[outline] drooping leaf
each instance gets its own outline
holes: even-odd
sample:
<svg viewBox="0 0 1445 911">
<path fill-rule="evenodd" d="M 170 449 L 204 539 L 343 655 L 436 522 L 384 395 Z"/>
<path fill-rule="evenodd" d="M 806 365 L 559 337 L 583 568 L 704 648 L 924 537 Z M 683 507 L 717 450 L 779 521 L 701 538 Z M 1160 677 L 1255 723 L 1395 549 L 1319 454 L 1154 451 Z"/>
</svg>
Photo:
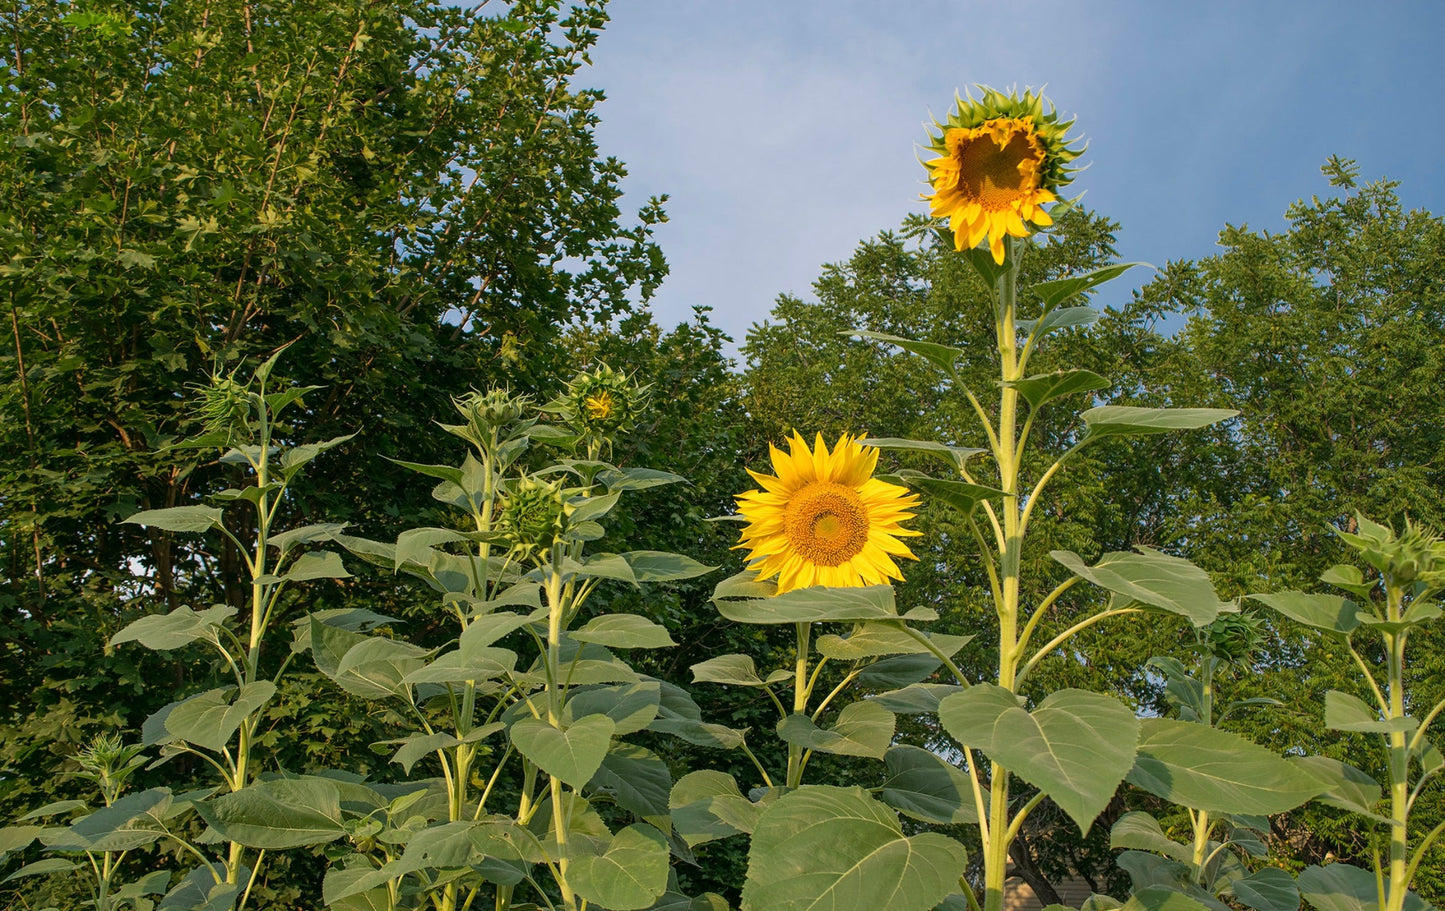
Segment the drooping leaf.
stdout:
<svg viewBox="0 0 1445 911">
<path fill-rule="evenodd" d="M 331 552 L 306 552 L 298 557 L 280 578 L 290 582 L 306 581 L 318 579 L 337 579 L 350 578 L 351 574 L 345 568 L 339 555 Z"/>
<path fill-rule="evenodd" d="M 1235 899 L 1256 911 L 1299 911 L 1301 894 L 1293 878 L 1283 870 L 1273 867 L 1265 867 L 1239 880 L 1234 881 L 1231 886 Z"/>
<path fill-rule="evenodd" d="M 679 554 L 656 551 L 634 551 L 621 554 L 631 567 L 638 582 L 655 582 L 676 581 L 694 578 L 715 571 L 718 566 L 708 566 L 690 558 Z"/>
<path fill-rule="evenodd" d="M 1054 331 L 1061 329 L 1085 326 L 1097 321 L 1100 315 L 1099 311 L 1089 306 L 1078 306 L 1056 309 L 1037 320 L 1019 320 L 1015 323 L 1019 331 L 1041 338 Z"/>
<path fill-rule="evenodd" d="M 228 605 L 218 605 L 198 612 L 186 607 L 180 607 L 166 614 L 154 614 L 139 618 L 117 632 L 107 643 L 110 647 L 127 642 L 135 641 L 148 648 L 155 650 L 172 650 L 202 638 L 209 638 L 215 635 L 213 629 L 238 612 Z"/>
<path fill-rule="evenodd" d="M 752 656 L 740 654 L 731 654 L 716 657 L 693 665 L 691 669 L 694 682 L 758 687 L 788 679 L 793 675 L 783 668 L 772 671 L 766 681 L 759 677 Z"/>
<path fill-rule="evenodd" d="M 658 715 L 661 703 L 661 687 L 657 681 L 644 679 L 634 683 L 578 687 L 569 691 L 561 716 L 564 726 L 588 715 L 602 714 L 614 722 L 614 736 L 620 736 L 646 729 Z"/>
<path fill-rule="evenodd" d="M 937 824 L 970 824 L 978 822 L 977 804 L 969 775 L 931 752 L 914 746 L 901 745 L 890 748 L 884 757 L 888 775 L 879 792 L 879 798 L 893 808 L 921 821 Z"/>
<path fill-rule="evenodd" d="M 1253 594 L 1246 597 L 1260 602 L 1286 616 L 1305 625 L 1332 633 L 1344 635 L 1350 633 L 1360 625 L 1357 606 L 1344 597 L 1327 594 L 1309 594 L 1296 591 L 1278 592 L 1279 593 Z"/>
<path fill-rule="evenodd" d="M 1043 303 L 1043 312 L 1046 314 L 1071 298 L 1086 293 L 1094 288 L 1123 274 L 1134 267 L 1149 265 L 1144 263 L 1120 263 L 1099 268 L 1078 276 L 1074 276 L 1037 283 L 1026 288 L 1026 293 L 1037 296 Z"/>
<path fill-rule="evenodd" d="M 171 710 L 164 721 L 166 731 L 173 737 L 218 752 L 225 748 L 246 717 L 260 709 L 275 695 L 276 689 L 272 683 L 264 680 L 248 684 L 240 689 L 233 701 L 229 696 L 237 688 L 225 687 L 201 693 L 182 701 Z"/>
<path fill-rule="evenodd" d="M 956 362 L 966 353 L 960 349 L 936 343 L 917 341 L 883 333 L 863 330 L 853 330 L 839 333 L 843 335 L 851 335 L 859 338 L 890 343 L 922 357 L 952 376 L 956 373 Z"/>
<path fill-rule="evenodd" d="M 640 817 L 666 815 L 669 810 L 669 799 L 673 783 L 668 766 L 649 749 L 626 743 L 613 743 L 589 785 L 589 791 L 609 794 L 623 808 Z"/>
<path fill-rule="evenodd" d="M 1307 756 L 1303 757 L 1287 757 L 1287 761 L 1304 767 L 1307 772 L 1323 779 L 1329 787 L 1316 798 L 1323 803 L 1381 821 L 1388 822 L 1388 818 L 1377 814 L 1376 808 L 1383 795 L 1380 784 L 1369 774 L 1349 764 L 1323 756 Z"/>
<path fill-rule="evenodd" d="M 1146 547 L 1139 547 L 1138 553 L 1120 552 L 1107 553 L 1091 568 L 1077 555 L 1067 551 L 1054 551 L 1049 555 L 1077 575 L 1103 588 L 1143 604 L 1185 616 L 1196 626 L 1202 626 L 1216 619 L 1223 606 L 1216 594 L 1208 574 L 1190 562 Z"/>
<path fill-rule="evenodd" d="M 1113 796 L 1134 761 L 1140 723 L 1131 710 L 1114 698 L 1071 688 L 1052 693 L 1031 713 L 1018 706 L 1014 694 L 995 685 L 976 685 L 943 700 L 938 716 L 950 734 L 961 743 L 980 750 L 1050 796 L 1086 832 Z"/>
<path fill-rule="evenodd" d="M 745 802 L 735 779 L 727 773 L 711 770 L 699 770 L 685 775 L 674 784 L 669 796 L 669 804 L 673 826 L 689 847 L 738 834 L 744 831 L 725 822 L 711 811 L 711 800 L 717 797 L 728 797 Z"/>
<path fill-rule="evenodd" d="M 917 714 L 936 713 L 943 699 L 954 693 L 963 691 L 961 686 L 947 684 L 913 683 L 902 688 L 870 697 L 870 701 L 877 703 L 895 714 Z"/>
<path fill-rule="evenodd" d="M 801 622 L 852 621 L 898 619 L 893 588 L 887 584 L 866 587 L 844 588 L 812 587 L 797 589 L 764 599 L 734 600 L 714 596 L 714 603 L 724 617 L 735 622 L 758 624 L 779 624 Z M 925 608 L 917 608 L 903 615 L 903 619 L 936 619 L 936 612 Z"/>
<path fill-rule="evenodd" d="M 1131 849 L 1156 853 L 1184 863 L 1192 863 L 1192 846 L 1174 841 L 1166 835 L 1155 818 L 1145 811 L 1130 811 L 1120 817 L 1111 829 L 1109 848 L 1114 849 Z"/>
<path fill-rule="evenodd" d="M 932 832 L 905 837 L 895 812 L 859 788 L 806 786 L 779 798 L 763 813 L 752 836 L 747 877 L 743 891 L 743 911 L 799 911 L 823 909 L 888 909 L 892 911 L 928 911 L 956 889 L 968 858 L 960 843 Z"/>
<path fill-rule="evenodd" d="M 143 511 L 125 519 L 123 523 L 134 524 L 168 531 L 191 532 L 202 532 L 222 526 L 222 509 L 197 505 L 191 505 Z"/>
<path fill-rule="evenodd" d="M 904 470 L 898 473 L 896 477 L 909 488 L 921 492 L 925 498 L 944 503 L 957 509 L 964 515 L 970 515 L 980 502 L 1005 496 L 1003 490 L 956 480 L 932 478 L 916 471 Z"/>
<path fill-rule="evenodd" d="M 1335 690 L 1328 690 L 1325 695 L 1324 723 L 1328 729 L 1361 733 L 1390 733 L 1395 731 L 1411 733 L 1419 726 L 1418 720 L 1408 716 L 1389 719 L 1382 718 L 1379 712 L 1357 697 Z"/>
<path fill-rule="evenodd" d="M 924 441 L 896 438 L 882 438 L 860 437 L 857 442 L 861 445 L 887 450 L 924 452 L 940 458 L 950 467 L 956 471 L 962 471 L 970 457 L 988 452 L 982 449 L 953 446 L 933 441 Z"/>
<path fill-rule="evenodd" d="M 1344 863 L 1332 863 L 1325 866 L 1311 865 L 1299 873 L 1297 883 L 1301 895 L 1307 903 L 1320 911 L 1376 911 L 1380 908 L 1375 873 Z M 1403 905 L 1404 911 L 1430 911 L 1431 906 L 1413 892 L 1407 892 Z M 1391 882 L 1387 876 L 1383 882 L 1387 891 Z"/>
<path fill-rule="evenodd" d="M 1128 776 L 1130 783 L 1179 805 L 1221 813 L 1269 815 L 1292 809 L 1324 791 L 1324 783 L 1315 776 L 1238 735 L 1199 724 L 1152 717 L 1141 722 L 1138 757 Z"/>
</svg>

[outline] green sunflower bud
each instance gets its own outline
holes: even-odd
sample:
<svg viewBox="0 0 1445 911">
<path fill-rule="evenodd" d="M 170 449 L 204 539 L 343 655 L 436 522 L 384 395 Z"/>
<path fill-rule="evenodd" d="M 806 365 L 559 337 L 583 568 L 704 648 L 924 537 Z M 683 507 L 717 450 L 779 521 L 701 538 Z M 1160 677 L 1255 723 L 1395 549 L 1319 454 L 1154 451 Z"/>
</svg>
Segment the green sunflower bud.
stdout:
<svg viewBox="0 0 1445 911">
<path fill-rule="evenodd" d="M 568 526 L 568 517 L 574 509 L 567 502 L 561 480 L 547 482 L 526 475 L 515 481 L 501 498 L 498 528 L 506 537 L 513 549 L 527 555 L 545 552 L 565 534 Z"/>
<path fill-rule="evenodd" d="M 1403 531 L 1397 535 L 1391 527 L 1377 524 L 1357 514 L 1354 533 L 1336 530 L 1339 537 L 1357 551 L 1363 560 L 1398 585 L 1408 585 L 1418 582 L 1433 588 L 1445 585 L 1445 542 L 1430 529 L 1406 520 Z"/>
<path fill-rule="evenodd" d="M 485 393 L 473 391 L 464 396 L 453 399 L 453 404 L 466 420 L 469 427 L 480 439 L 487 439 L 493 430 L 504 431 L 508 426 L 517 422 L 531 409 L 531 398 L 525 395 L 513 396 L 507 389 L 492 389 Z"/>
<path fill-rule="evenodd" d="M 638 386 L 630 377 L 603 364 L 593 371 L 581 373 L 570 382 L 567 391 L 554 408 L 583 436 L 604 437 L 626 432 L 634 426 L 649 403 L 651 386 Z"/>
<path fill-rule="evenodd" d="M 237 382 L 234 371 L 229 374 L 213 373 L 208 385 L 192 387 L 199 393 L 200 401 L 196 411 L 206 434 L 225 434 L 228 443 L 246 435 L 249 428 L 251 405 L 248 385 Z"/>
<path fill-rule="evenodd" d="M 1221 661 L 1238 665 L 1248 664 L 1265 646 L 1264 624 L 1262 619 L 1251 613 L 1222 615 L 1199 631 L 1201 646 L 1215 658 Z"/>
</svg>

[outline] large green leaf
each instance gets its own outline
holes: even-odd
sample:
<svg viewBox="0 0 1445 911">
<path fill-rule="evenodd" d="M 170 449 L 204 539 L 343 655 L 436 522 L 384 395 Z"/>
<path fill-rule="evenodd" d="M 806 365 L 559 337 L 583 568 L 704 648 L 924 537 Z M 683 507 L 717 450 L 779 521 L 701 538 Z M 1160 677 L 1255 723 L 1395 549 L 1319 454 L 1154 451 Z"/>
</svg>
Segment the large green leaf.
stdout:
<svg viewBox="0 0 1445 911">
<path fill-rule="evenodd" d="M 1083 294 L 1094 288 L 1123 274 L 1134 267 L 1149 265 L 1144 263 L 1121 263 L 1103 267 L 1081 275 L 1041 282 L 1027 287 L 1026 292 L 1042 299 L 1045 314 L 1073 297 Z"/>
<path fill-rule="evenodd" d="M 1249 599 L 1256 600 L 1298 622 L 1314 628 L 1342 635 L 1350 633 L 1360 625 L 1358 610 L 1354 603 L 1341 596 L 1326 594 L 1311 594 L 1295 591 L 1248 595 Z"/>
<path fill-rule="evenodd" d="M 518 751 L 550 775 L 578 789 L 583 788 L 594 776 L 607 753 L 610 740 L 615 730 L 614 722 L 606 716 L 593 714 L 581 717 L 564 729 L 555 728 L 544 720 L 529 717 L 520 719 L 512 726 L 511 737 Z"/>
<path fill-rule="evenodd" d="M 1202 428 L 1238 416 L 1238 411 L 1227 409 L 1197 408 L 1149 408 L 1129 406 L 1102 406 L 1083 411 L 1080 416 L 1087 426 L 1089 439 L 1119 435 L 1141 435 Z"/>
<path fill-rule="evenodd" d="M 784 741 L 807 749 L 840 755 L 859 756 L 882 759 L 894 734 L 895 718 L 892 713 L 872 702 L 856 702 L 845 707 L 830 728 L 820 728 L 805 714 L 795 713 L 781 720 L 777 726 L 777 732 Z"/>
<path fill-rule="evenodd" d="M 301 779 L 278 779 L 261 782 L 197 805 L 199 814 L 222 838 L 254 848 L 277 850 L 328 843 L 348 834 L 341 816 L 339 788 L 336 783 L 326 779 L 310 777 Z"/>
<path fill-rule="evenodd" d="M 889 343 L 924 358 L 949 374 L 954 376 L 956 361 L 966 353 L 961 349 L 936 343 L 917 341 L 883 333 L 863 330 L 855 330 L 840 334 Z"/>
<path fill-rule="evenodd" d="M 961 692 L 963 688 L 956 685 L 944 684 L 915 683 L 871 697 L 871 701 L 897 714 L 922 714 L 937 713 L 942 700 L 953 693 Z"/>
<path fill-rule="evenodd" d="M 7 883 L 20 878 L 38 875 L 47 875 L 80 869 L 76 862 L 61 858 L 47 858 L 23 866 L 7 876 L 2 882 Z"/>
<path fill-rule="evenodd" d="M 637 490 L 677 483 L 688 483 L 685 477 L 669 472 L 652 469 L 631 467 L 621 468 L 610 467 L 598 472 L 597 480 L 611 491 Z"/>
<path fill-rule="evenodd" d="M 563 726 L 572 724 L 575 720 L 593 714 L 605 715 L 614 722 L 614 736 L 620 736 L 646 729 L 658 715 L 661 702 L 661 687 L 655 680 L 642 680 L 635 683 L 578 687 L 569 691 L 562 715 Z"/>
<path fill-rule="evenodd" d="M 620 831 L 601 853 L 579 853 L 572 856 L 567 874 L 568 882 L 580 897 L 611 911 L 640 911 L 649 907 L 665 892 L 667 885 L 669 852 L 665 836 L 654 827 L 644 824 L 634 824 Z"/>
<path fill-rule="evenodd" d="M 717 570 L 718 566 L 709 566 L 682 555 L 668 552 L 650 551 L 634 551 L 621 554 L 631 567 L 638 582 L 653 582 L 676 581 L 694 578 Z"/>
<path fill-rule="evenodd" d="M 1139 723 L 1131 709 L 1111 697 L 1076 689 L 1060 690 L 1050 695 L 1031 713 L 1019 707 L 1012 692 L 984 683 L 945 698 L 938 714 L 947 731 L 961 743 L 978 749 L 1048 795 L 1087 833 L 1095 818 L 1103 811 L 1134 762 Z"/>
<path fill-rule="evenodd" d="M 319 579 L 339 579 L 352 577 L 345 568 L 339 555 L 331 552 L 314 551 L 301 554 L 280 578 L 290 582 L 305 581 Z"/>
<path fill-rule="evenodd" d="M 1101 587 L 1143 604 L 1185 616 L 1197 627 L 1214 621 L 1224 606 L 1216 595 L 1208 574 L 1187 560 L 1171 556 L 1147 547 L 1138 547 L 1138 553 L 1122 552 L 1107 553 L 1091 568 L 1075 554 L 1067 551 L 1054 551 L 1049 555 L 1077 575 Z"/>
<path fill-rule="evenodd" d="M 1128 776 L 1130 783 L 1179 805 L 1222 813 L 1269 815 L 1292 809 L 1324 791 L 1326 784 L 1318 777 L 1238 735 L 1199 724 L 1159 718 L 1142 720 L 1137 760 Z"/>
<path fill-rule="evenodd" d="M 1418 719 L 1408 716 L 1390 719 L 1382 719 L 1379 712 L 1356 696 L 1330 689 L 1325 694 L 1324 722 L 1326 727 L 1333 730 L 1361 733 L 1389 733 L 1397 731 L 1407 733 L 1414 731 L 1419 725 Z"/>
<path fill-rule="evenodd" d="M 854 909 L 887 909 L 891 911 L 928 911 L 956 889 L 966 863 L 966 854 L 960 843 L 932 832 L 906 838 L 894 811 L 859 788 L 808 786 L 782 796 L 764 812 L 751 839 L 748 871 L 742 897 L 742 911 L 850 911 Z"/>
<path fill-rule="evenodd" d="M 1231 886 L 1235 898 L 1243 904 L 1258 911 L 1298 911 L 1300 904 L 1300 892 L 1293 877 L 1283 870 L 1273 867 L 1265 867 L 1239 880 L 1234 881 Z"/>
<path fill-rule="evenodd" d="M 815 646 L 820 654 L 835 660 L 857 660 L 888 655 L 930 653 L 929 647 L 896 623 L 863 623 L 847 638 L 830 633 L 818 637 Z M 951 657 L 975 637 L 937 634 L 923 634 L 924 638 L 945 654 Z"/>
<path fill-rule="evenodd" d="M 1307 756 L 1303 757 L 1288 757 L 1287 761 L 1305 768 L 1306 772 L 1324 780 L 1329 787 L 1317 797 L 1320 802 L 1384 822 L 1389 823 L 1389 819 L 1376 813 L 1377 806 L 1383 795 L 1381 785 L 1369 774 L 1351 765 L 1325 756 Z"/>
<path fill-rule="evenodd" d="M 1099 311 L 1089 306 L 1076 306 L 1056 309 L 1037 320 L 1017 320 L 1016 325 L 1018 330 L 1027 334 L 1033 334 L 1040 338 L 1056 330 L 1085 326 L 1097 321 L 1100 315 Z"/>
<path fill-rule="evenodd" d="M 216 752 L 223 750 L 246 717 L 261 708 L 275 695 L 276 687 L 268 681 L 258 681 L 241 688 L 233 701 L 228 697 L 235 687 L 223 687 L 198 694 L 181 702 L 168 712 L 164 721 L 165 729 L 171 736 Z"/>
<path fill-rule="evenodd" d="M 1164 832 L 1156 819 L 1145 811 L 1131 811 L 1122 815 L 1111 828 L 1109 847 L 1113 849 L 1133 849 L 1162 855 L 1184 863 L 1192 863 L 1192 846 L 1171 840 Z"/>
<path fill-rule="evenodd" d="M 757 672 L 754 660 L 751 656 L 740 654 L 721 655 L 691 666 L 694 682 L 759 687 L 791 678 L 793 673 L 784 669 L 778 669 L 771 672 L 766 680 L 762 679 Z"/>
<path fill-rule="evenodd" d="M 1055 399 L 1080 392 L 1096 391 L 1108 388 L 1111 384 L 1106 378 L 1087 370 L 1077 369 L 1032 376 L 1008 384 L 1019 392 L 1034 410 Z"/>
<path fill-rule="evenodd" d="M 170 789 L 161 787 L 125 795 L 109 806 L 100 808 L 86 816 L 78 819 L 65 829 L 47 829 L 39 834 L 41 842 L 53 849 L 73 851 L 126 851 L 156 842 L 165 832 L 164 820 L 170 816 L 174 801 Z"/>
<path fill-rule="evenodd" d="M 405 688 L 402 682 L 408 675 L 423 668 L 431 652 L 404 641 L 382 637 L 366 637 L 348 649 L 338 662 L 335 672 L 329 675 L 337 684 L 350 693 L 374 698 L 405 695 Z"/>
<path fill-rule="evenodd" d="M 155 650 L 172 650 L 202 638 L 213 640 L 216 636 L 214 629 L 237 612 L 235 608 L 225 605 L 217 605 L 199 612 L 186 607 L 180 607 L 166 614 L 155 614 L 142 617 L 125 626 L 108 641 L 110 647 L 127 642 L 135 641 L 148 648 Z"/>
<path fill-rule="evenodd" d="M 1305 901 L 1320 911 L 1379 911 L 1378 886 L 1373 872 L 1343 863 L 1333 863 L 1326 866 L 1311 865 L 1299 873 L 1297 880 L 1298 888 Z M 1404 911 L 1431 911 L 1432 906 L 1412 892 L 1407 892 L 1403 905 Z M 1389 888 L 1389 877 L 1384 880 L 1385 889 Z"/>
<path fill-rule="evenodd" d="M 814 587 L 797 589 L 767 598 L 744 600 L 733 600 L 714 595 L 714 602 L 724 618 L 737 622 L 756 624 L 780 624 L 800 622 L 854 621 L 898 619 L 893 588 L 887 585 L 844 588 Z M 936 619 L 937 612 L 921 607 L 903 615 L 903 619 Z"/>
<path fill-rule="evenodd" d="M 513 673 L 518 655 L 510 649 L 493 647 L 472 648 L 465 652 L 459 650 L 448 653 L 406 674 L 400 681 L 401 686 L 414 686 L 424 683 L 461 683 L 469 681 L 482 681 L 504 676 Z"/>
<path fill-rule="evenodd" d="M 214 507 L 194 505 L 150 510 L 137 513 L 125 519 L 123 523 L 134 524 L 169 531 L 192 532 L 201 532 L 222 526 L 222 510 Z"/>
<path fill-rule="evenodd" d="M 726 726 L 702 721 L 701 711 L 686 691 L 673 684 L 659 681 L 660 699 L 656 719 L 647 726 L 649 730 L 670 734 L 697 746 L 727 749 L 735 749 L 743 744 L 743 734 Z"/>
<path fill-rule="evenodd" d="M 745 802 L 735 778 L 727 773 L 711 770 L 699 770 L 685 775 L 674 784 L 669 796 L 672 823 L 677 833 L 689 847 L 738 834 L 744 831 L 719 818 L 710 808 L 713 798 L 726 797 Z"/>
<path fill-rule="evenodd" d="M 1121 907 L 1121 911 L 1216 911 L 1195 898 L 1174 889 L 1162 886 L 1147 886 L 1142 888 L 1137 888 L 1126 903 Z"/>
<path fill-rule="evenodd" d="M 631 614 L 606 614 L 594 618 L 581 628 L 568 634 L 576 641 L 596 643 L 611 648 L 629 649 L 634 648 L 662 648 L 676 645 L 665 628 L 647 618 Z"/>
<path fill-rule="evenodd" d="M 881 786 L 878 796 L 891 807 L 921 821 L 938 824 L 970 824 L 978 822 L 977 806 L 971 781 L 968 775 L 930 751 L 913 746 L 901 745 L 889 749 L 884 757 L 889 776 Z"/>
<path fill-rule="evenodd" d="M 640 817 L 666 815 L 669 810 L 669 799 L 673 783 L 668 766 L 652 752 L 642 747 L 624 743 L 613 743 L 589 785 L 589 792 L 601 792 L 611 795 L 618 805 Z"/>
</svg>

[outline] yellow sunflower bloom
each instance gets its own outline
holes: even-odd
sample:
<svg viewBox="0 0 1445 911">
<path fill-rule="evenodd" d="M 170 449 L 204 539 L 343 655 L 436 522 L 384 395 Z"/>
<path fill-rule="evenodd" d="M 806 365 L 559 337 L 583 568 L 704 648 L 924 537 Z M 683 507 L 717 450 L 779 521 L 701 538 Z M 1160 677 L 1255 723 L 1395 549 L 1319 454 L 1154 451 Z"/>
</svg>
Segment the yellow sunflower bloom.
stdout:
<svg viewBox="0 0 1445 911">
<path fill-rule="evenodd" d="M 985 88 L 982 100 L 960 99 L 954 111 L 928 146 L 939 156 L 925 162 L 933 191 L 923 197 L 929 200 L 933 217 L 948 218 L 957 249 L 973 248 L 986 238 L 995 263 L 1004 263 L 1004 236 L 1027 237 L 1033 228 L 1053 224 L 1043 205 L 1059 200 L 1055 191 L 1072 180 L 1072 171 L 1065 166 L 1081 153 L 1069 146 L 1066 134 L 1073 121 L 1061 122 L 1052 106 L 1045 112 L 1043 97 L 1028 91 L 1021 97 Z"/>
<path fill-rule="evenodd" d="M 777 576 L 779 593 L 812 586 L 855 587 L 879 584 L 902 577 L 894 557 L 917 559 L 899 538 L 921 534 L 899 524 L 915 515 L 908 511 L 920 501 L 905 489 L 872 477 L 878 458 L 877 449 L 861 446 L 853 436 L 844 434 L 830 453 L 820 433 L 812 450 L 796 431 L 790 441 L 788 454 L 770 445 L 774 476 L 748 471 L 761 488 L 737 496 L 739 511 L 749 522 L 736 549 L 749 549 L 748 560 L 760 580 Z"/>
</svg>

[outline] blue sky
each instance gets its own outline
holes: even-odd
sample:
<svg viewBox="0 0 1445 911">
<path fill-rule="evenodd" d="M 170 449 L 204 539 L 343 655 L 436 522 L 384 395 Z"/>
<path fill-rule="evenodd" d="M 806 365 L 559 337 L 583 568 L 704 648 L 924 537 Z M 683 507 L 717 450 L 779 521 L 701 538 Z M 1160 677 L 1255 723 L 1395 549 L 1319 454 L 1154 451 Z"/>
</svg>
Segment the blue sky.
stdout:
<svg viewBox="0 0 1445 911">
<path fill-rule="evenodd" d="M 1445 2 L 1088 2 L 901 0 L 613 0 L 610 24 L 580 81 L 606 90 L 598 145 L 629 165 L 625 204 L 635 210 L 649 195 L 670 193 L 669 221 L 657 234 L 673 271 L 652 304 L 665 327 L 688 318 L 695 303 L 714 307 L 712 320 L 740 342 L 782 292 L 808 297 L 822 264 L 845 259 L 859 241 L 924 210 L 918 148 L 930 114 L 946 115 L 956 91 L 979 84 L 1041 87 L 1089 143 L 1085 170 L 1070 189 L 1086 191 L 1086 205 L 1122 223 L 1118 244 L 1123 258 L 1154 263 L 1211 255 L 1225 222 L 1279 231 L 1291 201 L 1331 192 L 1318 169 L 1331 153 L 1358 160 L 1364 179 L 1395 178 L 1406 206 L 1445 214 L 1445 93 L 1439 44 L 1445 37 Z"/>
</svg>

